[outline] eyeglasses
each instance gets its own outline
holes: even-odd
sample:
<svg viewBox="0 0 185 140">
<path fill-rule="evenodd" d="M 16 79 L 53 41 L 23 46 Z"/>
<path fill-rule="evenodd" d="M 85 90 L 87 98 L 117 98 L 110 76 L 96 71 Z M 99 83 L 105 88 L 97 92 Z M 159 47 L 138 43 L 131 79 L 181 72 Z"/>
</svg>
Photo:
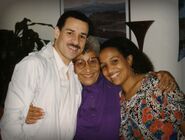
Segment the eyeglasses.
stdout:
<svg viewBox="0 0 185 140">
<path fill-rule="evenodd" d="M 86 66 L 87 62 L 90 68 L 91 67 L 92 68 L 97 66 L 98 64 L 99 66 L 99 61 L 97 57 L 92 57 L 90 58 L 86 61 L 82 59 L 78 59 L 73 61 L 74 64 L 76 68 L 82 69 Z"/>
</svg>

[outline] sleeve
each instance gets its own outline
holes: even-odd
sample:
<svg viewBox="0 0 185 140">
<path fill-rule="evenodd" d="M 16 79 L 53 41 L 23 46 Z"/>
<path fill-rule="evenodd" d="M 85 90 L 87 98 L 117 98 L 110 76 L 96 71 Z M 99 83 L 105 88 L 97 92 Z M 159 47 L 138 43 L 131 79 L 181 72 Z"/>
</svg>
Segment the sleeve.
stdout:
<svg viewBox="0 0 185 140">
<path fill-rule="evenodd" d="M 25 58 L 20 63 L 16 65 L 13 73 L 12 78 L 9 84 L 7 95 L 5 102 L 4 113 L 1 120 L 1 135 L 3 140 L 25 140 L 26 138 L 25 134 L 24 133 L 23 126 L 25 122 L 25 118 L 27 114 L 29 106 L 32 101 L 34 97 L 34 93 L 36 89 L 37 83 L 38 71 L 38 67 L 36 63 L 35 59 Z"/>
<path fill-rule="evenodd" d="M 157 89 L 153 94 L 153 98 L 155 98 L 156 104 L 161 113 L 162 114 L 160 114 L 162 118 L 165 118 L 165 120 L 169 120 L 170 122 L 175 123 L 178 125 L 180 125 L 184 120 L 185 122 L 185 94 L 177 88 L 173 91 L 166 93 L 162 93 L 160 89 L 158 88 L 157 87 L 158 91 Z"/>
<path fill-rule="evenodd" d="M 151 75 L 150 74 L 148 78 L 146 81 L 145 87 L 144 89 L 148 91 L 149 95 L 148 93 L 147 95 L 150 100 L 151 97 L 151 103 L 155 106 L 156 110 L 159 114 L 158 115 L 162 118 L 178 125 L 182 123 L 185 119 L 185 95 L 178 87 L 173 91 L 169 92 L 165 92 L 163 93 L 158 87 L 159 80 L 158 78 Z"/>
<path fill-rule="evenodd" d="M 176 120 L 178 124 L 181 124 L 183 120 L 184 122 L 185 120 L 185 94 L 181 91 L 178 89 L 174 90 L 176 91 L 171 92 L 166 94 L 167 93 L 163 93 L 166 95 L 167 101 L 166 101 L 167 103 L 166 108 L 170 111 L 172 112 L 174 119 L 175 120 Z"/>
</svg>

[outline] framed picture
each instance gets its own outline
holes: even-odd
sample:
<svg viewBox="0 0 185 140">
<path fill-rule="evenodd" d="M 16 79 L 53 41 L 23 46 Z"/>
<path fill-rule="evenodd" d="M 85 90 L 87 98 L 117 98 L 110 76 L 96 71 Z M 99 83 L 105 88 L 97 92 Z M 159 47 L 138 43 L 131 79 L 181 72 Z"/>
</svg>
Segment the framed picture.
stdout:
<svg viewBox="0 0 185 140">
<path fill-rule="evenodd" d="M 179 52 L 178 61 L 179 61 L 183 58 L 185 57 L 185 1 L 183 0 L 179 0 Z"/>
<path fill-rule="evenodd" d="M 125 19 L 126 21 L 125 1 L 123 0 L 113 0 L 115 1 L 109 0 L 82 0 L 78 1 L 74 0 L 63 0 L 64 6 L 64 11 L 71 10 L 78 10 L 84 13 L 92 20 L 94 27 L 94 34 L 100 41 L 100 42 L 108 38 L 114 37 L 117 36 L 126 36 L 126 30 Z"/>
</svg>

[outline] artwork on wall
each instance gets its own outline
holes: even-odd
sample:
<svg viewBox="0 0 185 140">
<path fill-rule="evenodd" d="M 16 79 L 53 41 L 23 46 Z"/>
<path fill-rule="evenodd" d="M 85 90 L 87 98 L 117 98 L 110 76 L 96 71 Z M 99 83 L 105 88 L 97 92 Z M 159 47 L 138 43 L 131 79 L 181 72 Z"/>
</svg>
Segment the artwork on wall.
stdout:
<svg viewBox="0 0 185 140">
<path fill-rule="evenodd" d="M 132 40 L 131 32 L 133 32 L 134 36 L 135 35 L 137 42 L 139 50 L 143 51 L 143 47 L 146 34 L 149 28 L 154 21 L 155 20 L 149 20 L 135 21 L 131 21 L 131 0 L 127 0 L 128 4 L 128 21 L 124 23 L 129 27 L 128 33 L 129 39 Z"/>
<path fill-rule="evenodd" d="M 179 52 L 178 61 L 179 61 L 183 58 L 185 57 L 185 1 L 183 0 L 179 0 Z"/>
<path fill-rule="evenodd" d="M 145 36 L 147 32 L 147 31 L 151 25 L 154 21 L 155 20 L 147 20 L 143 21 L 132 21 L 126 22 L 126 25 L 128 25 L 130 30 L 133 32 L 136 38 L 138 45 L 139 50 L 143 51 L 143 48 Z"/>
<path fill-rule="evenodd" d="M 125 14 L 126 16 L 125 11 L 125 1 L 123 0 L 113 0 L 115 1 L 109 0 L 82 0 L 78 1 L 74 0 L 64 0 L 64 11 L 71 10 L 78 10 L 86 14 L 92 21 L 95 28 L 94 33 L 95 36 L 98 37 L 99 40 L 102 41 L 105 39 L 116 36 L 126 36 L 126 30 L 125 19 L 126 21 Z"/>
</svg>

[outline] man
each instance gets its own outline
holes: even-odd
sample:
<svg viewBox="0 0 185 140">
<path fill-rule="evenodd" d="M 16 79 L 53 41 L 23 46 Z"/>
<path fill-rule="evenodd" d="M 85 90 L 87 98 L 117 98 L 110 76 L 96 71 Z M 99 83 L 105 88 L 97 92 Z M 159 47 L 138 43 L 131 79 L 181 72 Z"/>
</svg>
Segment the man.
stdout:
<svg viewBox="0 0 185 140">
<path fill-rule="evenodd" d="M 27 139 L 40 140 L 69 140 L 73 138 L 75 132 L 77 111 L 81 101 L 81 86 L 74 72 L 71 60 L 80 54 L 84 48 L 87 36 L 91 33 L 92 29 L 90 20 L 83 14 L 77 11 L 67 11 L 59 19 L 56 27 L 54 37 L 55 39 L 54 44 L 49 43 L 47 46 L 43 47 L 41 51 L 33 53 L 26 57 L 19 63 L 16 65 L 9 87 L 5 103 L 4 114 L 1 121 L 1 134 L 3 140 L 23 140 Z M 27 114 L 29 107 L 31 103 L 44 109 L 45 117 L 33 125 L 27 125 L 25 122 L 25 118 Z"/>
</svg>

